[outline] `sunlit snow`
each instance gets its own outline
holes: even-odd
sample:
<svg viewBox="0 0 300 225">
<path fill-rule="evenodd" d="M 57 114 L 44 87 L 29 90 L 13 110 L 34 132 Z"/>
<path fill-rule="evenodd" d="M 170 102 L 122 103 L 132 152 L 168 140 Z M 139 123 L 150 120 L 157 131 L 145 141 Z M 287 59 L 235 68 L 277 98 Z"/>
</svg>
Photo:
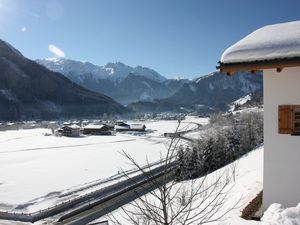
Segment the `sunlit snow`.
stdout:
<svg viewBox="0 0 300 225">
<path fill-rule="evenodd" d="M 263 27 L 255 31 L 233 45 L 226 50 L 223 54 L 221 58 L 221 63 L 229 63 L 246 62 L 262 60 L 268 60 L 284 58 L 300 57 L 300 21 L 291 22 L 271 25 Z"/>
</svg>

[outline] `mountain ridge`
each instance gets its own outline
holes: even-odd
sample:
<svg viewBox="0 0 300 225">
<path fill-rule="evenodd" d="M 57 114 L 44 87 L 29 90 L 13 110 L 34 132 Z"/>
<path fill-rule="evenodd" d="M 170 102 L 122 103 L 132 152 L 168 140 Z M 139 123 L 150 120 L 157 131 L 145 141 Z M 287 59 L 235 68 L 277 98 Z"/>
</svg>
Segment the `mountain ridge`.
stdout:
<svg viewBox="0 0 300 225">
<path fill-rule="evenodd" d="M 71 81 L 63 75 L 59 73 L 51 71 L 37 63 L 25 57 L 16 49 L 5 41 L 0 40 L 0 68 L 1 72 L 0 79 L 0 120 L 13 120 L 36 119 L 46 119 L 64 117 L 76 117 L 100 115 L 104 113 L 121 114 L 127 112 L 125 108 L 109 97 L 84 88 Z"/>
<path fill-rule="evenodd" d="M 95 79 L 109 79 L 115 82 L 120 82 L 124 79 L 130 74 L 138 74 L 152 80 L 159 82 L 163 82 L 167 79 L 154 70 L 146 67 L 140 66 L 132 67 L 125 64 L 121 62 L 108 62 L 103 66 L 97 65 L 87 61 L 83 61 L 85 62 L 70 59 L 55 57 L 54 58 L 36 59 L 35 61 L 45 66 L 49 69 L 54 71 L 59 72 L 69 77 L 73 71 L 73 76 L 79 76 L 83 74 L 92 74 Z M 70 68 L 71 66 L 77 69 Z"/>
<path fill-rule="evenodd" d="M 262 73 L 260 72 L 254 74 L 248 73 L 239 73 L 232 77 L 229 77 L 219 72 L 215 72 L 193 79 L 193 81 L 182 85 L 182 87 L 170 97 L 163 99 L 157 99 L 150 103 L 141 101 L 130 104 L 129 106 L 132 110 L 145 112 L 154 111 L 158 112 L 165 111 L 181 111 L 187 109 L 187 111 L 203 111 L 207 112 L 216 111 L 225 111 L 230 103 L 248 94 L 252 94 L 262 89 Z"/>
<path fill-rule="evenodd" d="M 108 63 L 104 66 L 95 65 L 89 62 L 82 62 L 70 59 L 58 58 L 43 60 L 37 60 L 35 61 L 53 71 L 60 72 L 70 79 L 74 82 L 96 92 L 103 93 L 111 97 L 124 105 L 141 100 L 146 99 L 150 100 L 158 98 L 165 98 L 171 96 L 185 83 L 191 82 L 187 79 L 168 79 L 163 76 L 154 70 L 146 67 L 140 66 L 132 67 L 120 62 L 114 63 Z M 134 76 L 137 79 L 133 79 Z"/>
</svg>

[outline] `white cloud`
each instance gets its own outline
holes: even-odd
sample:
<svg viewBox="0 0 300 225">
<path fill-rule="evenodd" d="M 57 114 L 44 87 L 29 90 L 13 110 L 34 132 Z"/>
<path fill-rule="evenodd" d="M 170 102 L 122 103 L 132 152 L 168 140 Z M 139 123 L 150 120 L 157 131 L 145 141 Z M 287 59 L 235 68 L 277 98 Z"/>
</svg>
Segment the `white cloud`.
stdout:
<svg viewBox="0 0 300 225">
<path fill-rule="evenodd" d="M 65 57 L 65 53 L 59 48 L 56 46 L 52 44 L 51 43 L 48 47 L 48 50 L 52 53 L 57 57 Z"/>
<path fill-rule="evenodd" d="M 26 32 L 27 31 L 27 27 L 23 26 L 21 29 L 21 32 Z"/>
</svg>

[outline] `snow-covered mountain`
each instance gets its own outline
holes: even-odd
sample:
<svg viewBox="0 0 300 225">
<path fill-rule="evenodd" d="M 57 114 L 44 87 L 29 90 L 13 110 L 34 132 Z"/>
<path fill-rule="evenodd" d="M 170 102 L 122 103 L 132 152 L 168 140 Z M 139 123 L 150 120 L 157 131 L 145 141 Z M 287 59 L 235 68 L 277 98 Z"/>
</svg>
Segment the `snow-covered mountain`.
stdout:
<svg viewBox="0 0 300 225">
<path fill-rule="evenodd" d="M 260 73 L 253 74 L 249 73 L 241 73 L 234 75 L 236 76 L 229 77 L 219 72 L 214 72 L 212 73 L 195 79 L 191 82 L 183 84 L 181 88 L 173 95 L 165 99 L 158 100 L 151 104 L 141 102 L 132 104 L 130 107 L 135 110 L 146 111 L 161 111 L 176 110 L 187 107 L 193 110 L 197 111 L 198 106 L 201 105 L 201 110 L 211 111 L 211 109 L 217 111 L 219 110 L 224 111 L 228 109 L 228 104 L 229 104 L 246 95 L 256 93 L 261 93 L 262 87 L 262 74 Z"/>
<path fill-rule="evenodd" d="M 186 79 L 167 79 L 155 71 L 149 68 L 140 66 L 132 67 L 119 62 L 115 63 L 108 63 L 104 66 L 100 66 L 87 62 L 83 62 L 62 58 L 49 58 L 51 59 L 35 60 L 40 64 L 53 71 L 62 73 L 63 74 L 74 82 L 87 88 L 94 91 L 105 94 L 126 105 L 130 103 L 142 100 L 151 102 L 155 99 L 165 98 L 170 96 L 176 92 L 183 84 L 190 81 Z"/>
<path fill-rule="evenodd" d="M 222 107 L 235 100 L 245 95 L 253 93 L 258 90 L 262 88 L 262 74 L 260 73 L 255 74 L 247 73 L 239 73 L 231 77 L 229 77 L 219 72 L 213 72 L 213 73 L 194 79 L 194 81 L 188 84 L 185 84 L 172 96 L 169 98 L 178 103 L 192 104 L 199 103 L 210 106 L 218 107 Z"/>
<path fill-rule="evenodd" d="M 89 75 L 92 79 L 96 80 L 100 80 L 107 79 L 119 83 L 128 77 L 129 74 L 136 74 L 154 81 L 162 83 L 167 79 L 155 71 L 146 67 L 139 66 L 133 67 L 124 64 L 120 62 L 112 63 L 108 63 L 104 66 L 95 65 L 89 62 L 85 62 L 77 61 L 71 59 L 61 58 L 49 58 L 45 59 L 41 59 L 35 60 L 39 63 L 56 72 L 59 72 L 74 80 L 83 81 L 85 76 Z"/>
<path fill-rule="evenodd" d="M 94 91 L 105 94 L 125 105 L 135 103 L 133 109 L 140 111 L 144 111 L 144 105 L 150 112 L 154 106 L 153 111 L 175 110 L 181 107 L 191 107 L 198 108 L 201 104 L 201 110 L 205 109 L 226 110 L 229 104 L 242 97 L 262 89 L 262 78 L 261 73 L 254 74 L 246 73 L 240 73 L 232 77 L 229 77 L 219 72 L 213 72 L 207 75 L 201 76 L 192 80 L 178 78 L 172 79 L 167 79 L 152 69 L 140 66 L 132 67 L 119 62 L 115 63 L 109 63 L 104 66 L 98 66 L 88 62 L 83 62 L 62 58 L 52 58 L 54 59 L 38 60 L 36 61 L 49 69 L 63 74 L 74 82 L 87 88 Z"/>
</svg>

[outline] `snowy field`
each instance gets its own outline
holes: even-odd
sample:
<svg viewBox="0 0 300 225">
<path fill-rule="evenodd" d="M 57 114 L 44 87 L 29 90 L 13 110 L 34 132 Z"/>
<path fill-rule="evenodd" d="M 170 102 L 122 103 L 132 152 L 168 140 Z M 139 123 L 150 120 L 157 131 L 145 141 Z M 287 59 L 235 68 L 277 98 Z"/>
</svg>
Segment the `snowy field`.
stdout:
<svg viewBox="0 0 300 225">
<path fill-rule="evenodd" d="M 75 138 L 47 136 L 44 134 L 50 134 L 52 130 L 42 129 L 0 131 L 0 210 L 4 210 L 22 212 L 32 212 L 49 207 L 66 199 L 59 196 L 66 196 L 69 198 L 97 189 L 116 181 L 114 178 L 118 176 L 119 169 L 128 170 L 132 168 L 121 154 L 122 150 L 126 151 L 136 160 L 143 165 L 146 161 L 146 156 L 151 163 L 159 160 L 161 155 L 165 150 L 169 140 L 162 135 L 166 132 L 174 132 L 177 125 L 177 121 L 151 121 L 145 122 L 146 128 L 152 132 L 145 134 L 130 133 L 118 134 L 115 136 L 87 136 Z M 204 123 L 205 119 L 200 118 L 188 117 L 181 125 L 180 130 L 193 129 L 197 128 L 199 124 Z"/>
</svg>

